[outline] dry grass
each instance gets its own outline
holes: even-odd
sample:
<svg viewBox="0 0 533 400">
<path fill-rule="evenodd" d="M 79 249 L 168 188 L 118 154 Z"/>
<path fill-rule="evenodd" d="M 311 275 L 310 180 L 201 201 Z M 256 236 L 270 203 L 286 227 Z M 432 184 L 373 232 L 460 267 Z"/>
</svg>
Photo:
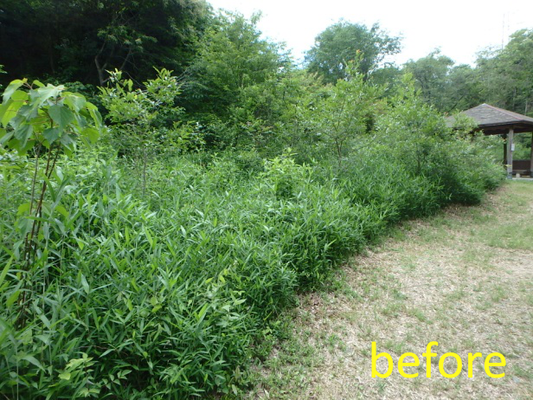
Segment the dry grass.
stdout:
<svg viewBox="0 0 533 400">
<path fill-rule="evenodd" d="M 433 219 L 409 223 L 377 249 L 363 256 L 357 257 L 340 273 L 336 291 L 310 294 L 301 299 L 302 305 L 295 312 L 295 336 L 290 345 L 274 351 L 263 367 L 261 383 L 249 394 L 249 398 L 318 399 L 418 398 L 526 399 L 533 398 L 533 183 L 512 183 L 506 185 L 479 207 L 456 207 Z M 439 376 L 438 357 L 433 359 L 432 378 L 425 378 L 425 360 L 421 356 L 430 340 L 440 343 L 434 350 L 440 356 L 446 352 L 456 352 L 463 359 L 463 371 L 457 378 L 449 379 Z M 474 365 L 473 379 L 466 376 L 466 361 L 468 352 L 481 352 L 483 357 L 492 352 L 503 353 L 507 362 L 506 367 L 491 368 L 494 373 L 505 372 L 504 379 L 487 378 L 479 358 Z M 378 352 L 386 351 L 394 357 L 395 370 L 387 379 L 371 378 L 371 344 L 377 342 Z M 420 372 L 417 378 L 407 379 L 398 374 L 397 357 L 406 352 L 413 352 L 421 358 L 421 367 L 410 367 L 409 372 Z M 448 359 L 446 365 L 451 373 L 455 370 L 455 362 Z M 287 357 L 287 352 L 302 352 L 300 357 Z M 378 370 L 384 371 L 386 366 L 378 361 Z"/>
</svg>

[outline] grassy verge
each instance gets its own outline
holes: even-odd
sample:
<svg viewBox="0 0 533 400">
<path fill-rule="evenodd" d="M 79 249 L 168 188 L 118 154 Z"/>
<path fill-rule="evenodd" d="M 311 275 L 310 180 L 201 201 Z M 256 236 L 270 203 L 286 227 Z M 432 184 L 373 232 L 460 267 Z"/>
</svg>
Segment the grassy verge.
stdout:
<svg viewBox="0 0 533 400">
<path fill-rule="evenodd" d="M 354 259 L 341 271 L 331 291 L 301 296 L 301 305 L 293 314 L 295 324 L 293 337 L 275 350 L 256 371 L 257 385 L 247 394 L 247 398 L 295 399 L 300 398 L 325 399 L 387 398 L 506 398 L 525 399 L 533 396 L 533 342 L 532 338 L 533 284 L 533 184 L 512 182 L 490 196 L 483 205 L 476 207 L 450 207 L 447 211 L 427 220 L 407 223 L 378 248 Z M 445 379 L 438 372 L 438 357 L 433 359 L 433 378 L 426 378 L 425 360 L 421 356 L 430 340 L 440 343 L 435 349 L 439 357 L 446 352 L 456 352 L 463 360 L 463 370 L 457 378 Z M 474 364 L 473 377 L 467 378 L 466 361 L 468 352 L 481 352 L 483 357 L 492 352 L 501 352 L 505 357 L 508 365 L 492 369 L 506 374 L 502 379 L 488 378 L 481 363 Z M 385 351 L 392 355 L 395 365 L 392 375 L 385 379 L 371 378 L 371 341 L 377 342 L 378 352 Z M 416 379 L 406 379 L 399 375 L 397 368 L 398 357 L 405 352 L 413 352 L 421 357 L 421 365 L 410 369 L 420 374 Z M 382 371 L 387 368 L 379 363 L 377 368 Z M 453 363 L 444 365 L 453 371 Z"/>
</svg>

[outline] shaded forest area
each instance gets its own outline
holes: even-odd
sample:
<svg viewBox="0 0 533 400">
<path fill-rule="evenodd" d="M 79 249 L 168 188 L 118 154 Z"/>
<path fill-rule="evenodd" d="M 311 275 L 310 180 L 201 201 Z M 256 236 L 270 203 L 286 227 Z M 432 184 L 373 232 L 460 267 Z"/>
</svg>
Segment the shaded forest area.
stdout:
<svg viewBox="0 0 533 400">
<path fill-rule="evenodd" d="M 249 366 L 261 362 L 288 331 L 282 318 L 284 310 L 297 304 L 298 293 L 323 287 L 334 268 L 351 254 L 373 244 L 402 220 L 429 215 L 450 203 L 477 204 L 504 179 L 499 156 L 502 139 L 471 134 L 472 122 L 463 119 L 455 129 L 447 127 L 442 114 L 484 102 L 531 115 L 533 74 L 533 30 L 516 32 L 504 49 L 480 55 L 477 66 L 455 66 L 450 59 L 436 52 L 400 67 L 386 63 L 387 57 L 400 51 L 402 42 L 375 25 L 370 27 L 341 21 L 323 31 L 307 54 L 304 66 L 297 66 L 282 45 L 263 39 L 257 28 L 258 15 L 248 19 L 234 13 L 215 13 L 206 2 L 186 0 L 121 1 L 99 0 L 5 0 L 0 3 L 1 82 L 3 93 L 0 115 L 0 395 L 9 398 L 145 398 L 239 398 L 250 382 Z"/>
</svg>

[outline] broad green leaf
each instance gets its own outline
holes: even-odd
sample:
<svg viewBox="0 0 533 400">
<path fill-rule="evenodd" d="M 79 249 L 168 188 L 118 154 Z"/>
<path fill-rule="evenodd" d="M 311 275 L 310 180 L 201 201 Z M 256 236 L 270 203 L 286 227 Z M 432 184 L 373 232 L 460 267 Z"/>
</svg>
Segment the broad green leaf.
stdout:
<svg viewBox="0 0 533 400">
<path fill-rule="evenodd" d="M 63 93 L 64 97 L 64 103 L 70 108 L 78 112 L 84 107 L 87 102 L 84 96 L 77 94 L 68 92 L 64 92 L 66 93 Z"/>
<path fill-rule="evenodd" d="M 61 136 L 60 141 L 66 150 L 73 150 L 75 142 L 71 136 L 71 135 L 65 133 Z"/>
<path fill-rule="evenodd" d="M 45 87 L 41 87 L 35 90 L 30 91 L 30 96 L 33 103 L 37 103 L 39 107 L 46 100 L 51 98 L 54 99 L 58 96 L 64 88 L 63 86 L 54 86 L 49 84 Z"/>
<path fill-rule="evenodd" d="M 44 370 L 43 366 L 42 365 L 35 357 L 28 355 L 21 357 L 22 360 L 25 360 L 29 362 L 37 367 L 42 370 Z"/>
<path fill-rule="evenodd" d="M 10 140 L 13 136 L 15 131 L 11 130 L 8 132 L 6 132 L 6 130 L 2 128 L 0 128 L 0 146 L 2 146 Z"/>
<path fill-rule="evenodd" d="M 50 99 L 54 100 L 59 96 L 61 92 L 64 88 L 63 86 L 54 86 L 49 84 L 45 87 L 39 88 L 40 89 L 30 91 L 30 97 L 31 109 L 27 117 L 29 118 L 33 118 L 37 116 L 38 110 L 42 107 L 43 103 Z"/>
<path fill-rule="evenodd" d="M 31 206 L 31 204 L 32 203 L 29 202 L 19 205 L 17 215 L 22 215 L 26 213 L 30 210 Z"/>
<path fill-rule="evenodd" d="M 18 149 L 19 151 L 25 148 L 29 139 L 33 133 L 33 129 L 32 125 L 26 124 L 22 124 L 22 125 L 18 127 L 15 131 L 15 133 L 14 137 L 20 142 L 20 146 Z"/>
<path fill-rule="evenodd" d="M 20 80 L 16 80 L 12 81 L 5 90 L 3 94 L 3 101 L 4 103 L 8 101 L 11 97 L 21 86 L 27 82 L 27 79 Z"/>
<path fill-rule="evenodd" d="M 51 144 L 55 141 L 60 137 L 61 131 L 59 128 L 48 128 L 50 129 L 46 129 L 43 133 L 44 138 Z"/>
<path fill-rule="evenodd" d="M 16 117 L 18 112 L 24 105 L 24 101 L 15 101 L 11 99 L 0 107 L 0 115 L 2 126 L 6 126 L 10 123 L 12 119 Z"/>
<path fill-rule="evenodd" d="M 53 105 L 48 109 L 48 113 L 54 122 L 58 125 L 60 130 L 64 130 L 75 118 L 73 113 L 71 110 L 64 106 L 57 105 Z"/>
<path fill-rule="evenodd" d="M 82 136 L 84 136 L 88 138 L 91 143 L 95 143 L 98 139 L 100 135 L 100 132 L 96 129 L 92 127 L 87 127 L 81 132 Z"/>
<path fill-rule="evenodd" d="M 12 100 L 15 102 L 21 102 L 23 103 L 29 100 L 29 95 L 26 91 L 20 90 L 16 90 L 11 97 L 11 101 Z"/>
<path fill-rule="evenodd" d="M 27 119 L 21 115 L 20 111 L 18 115 L 17 115 L 9 121 L 9 125 L 15 130 L 19 128 L 19 126 L 25 123 L 26 123 Z M 25 107 L 24 105 L 23 109 Z"/>
<path fill-rule="evenodd" d="M 19 146 L 18 146 L 14 143 L 12 147 L 16 149 L 20 155 L 24 155 L 27 154 L 28 151 L 34 147 L 35 143 L 35 141 L 29 140 L 26 144 Z M 13 141 L 14 140 L 10 141 L 13 142 Z"/>
<path fill-rule="evenodd" d="M 59 377 L 60 379 L 69 381 L 71 377 L 71 373 L 67 371 L 64 372 L 60 374 L 59 373 Z"/>
</svg>

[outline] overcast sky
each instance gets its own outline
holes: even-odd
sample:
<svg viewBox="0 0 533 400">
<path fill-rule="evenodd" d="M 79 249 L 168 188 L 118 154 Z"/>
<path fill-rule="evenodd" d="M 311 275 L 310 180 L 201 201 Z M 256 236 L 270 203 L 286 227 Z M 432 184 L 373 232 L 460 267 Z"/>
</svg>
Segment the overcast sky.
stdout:
<svg viewBox="0 0 533 400">
<path fill-rule="evenodd" d="M 402 36 L 402 52 L 392 60 L 399 64 L 411 59 L 417 59 L 427 55 L 436 48 L 440 48 L 442 53 L 452 58 L 457 63 L 475 63 L 476 53 L 488 47 L 500 47 L 507 42 L 509 35 L 519 29 L 526 28 L 533 29 L 533 0 L 506 0 L 502 1 L 488 0 L 449 0 L 445 1 L 413 0 L 369 0 L 365 1 L 335 0 L 320 1 L 302 0 L 207 0 L 215 8 L 221 8 L 232 11 L 237 11 L 248 17 L 254 12 L 262 11 L 262 18 L 258 25 L 264 36 L 278 42 L 285 42 L 288 48 L 292 49 L 296 59 L 302 59 L 302 53 L 310 48 L 314 43 L 314 38 L 327 27 L 341 19 L 370 26 L 377 22 L 390 36 Z"/>
</svg>

